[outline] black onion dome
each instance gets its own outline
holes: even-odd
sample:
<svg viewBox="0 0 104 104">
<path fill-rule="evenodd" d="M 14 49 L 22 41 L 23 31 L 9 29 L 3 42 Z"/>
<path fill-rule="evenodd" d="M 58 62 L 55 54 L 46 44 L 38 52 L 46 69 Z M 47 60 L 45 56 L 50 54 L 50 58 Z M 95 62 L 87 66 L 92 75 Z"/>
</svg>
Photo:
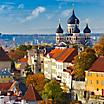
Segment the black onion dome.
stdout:
<svg viewBox="0 0 104 104">
<path fill-rule="evenodd" d="M 73 33 L 80 33 L 80 31 L 77 25 L 76 24 L 73 30 Z"/>
<path fill-rule="evenodd" d="M 88 24 L 86 24 L 86 26 L 84 30 L 82 31 L 85 33 L 91 33 L 91 31 L 89 27 L 88 28 Z"/>
<path fill-rule="evenodd" d="M 67 24 L 76 24 L 74 23 L 79 24 L 79 19 L 75 16 L 74 9 L 72 15 L 69 19 L 68 18 Z"/>
<path fill-rule="evenodd" d="M 60 24 L 59 23 L 58 29 L 57 27 L 56 33 L 63 33 L 63 30 Z"/>
</svg>

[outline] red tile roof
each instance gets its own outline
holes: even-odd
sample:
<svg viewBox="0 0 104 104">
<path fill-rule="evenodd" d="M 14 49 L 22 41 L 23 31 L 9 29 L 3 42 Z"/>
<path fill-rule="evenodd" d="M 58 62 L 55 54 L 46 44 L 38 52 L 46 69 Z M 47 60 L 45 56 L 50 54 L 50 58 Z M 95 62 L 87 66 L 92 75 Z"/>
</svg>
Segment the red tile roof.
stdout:
<svg viewBox="0 0 104 104">
<path fill-rule="evenodd" d="M 49 54 L 51 58 L 53 58 L 58 61 L 61 62 L 71 62 L 73 59 L 78 53 L 76 49 L 74 48 L 69 48 L 63 49 L 57 48 L 53 50 L 52 50 Z"/>
<path fill-rule="evenodd" d="M 100 72 L 104 72 L 104 56 L 102 56 L 98 58 L 92 65 L 89 70 L 89 71 Z"/>
<path fill-rule="evenodd" d="M 41 100 L 41 97 L 40 96 L 33 86 L 30 84 L 23 98 L 28 101 L 34 101 Z"/>
<path fill-rule="evenodd" d="M 0 83 L 0 91 L 8 91 L 12 85 L 14 83 Z"/>
<path fill-rule="evenodd" d="M 10 58 L 9 57 L 2 47 L 0 47 L 0 61 L 10 61 Z"/>
</svg>

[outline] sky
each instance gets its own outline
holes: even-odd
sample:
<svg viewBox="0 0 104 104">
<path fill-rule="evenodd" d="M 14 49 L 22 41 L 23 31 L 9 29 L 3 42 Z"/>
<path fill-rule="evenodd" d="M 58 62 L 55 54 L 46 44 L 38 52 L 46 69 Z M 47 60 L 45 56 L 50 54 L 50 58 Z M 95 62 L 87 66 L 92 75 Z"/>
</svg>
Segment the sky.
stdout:
<svg viewBox="0 0 104 104">
<path fill-rule="evenodd" d="M 80 22 L 80 26 L 79 26 L 82 33 L 86 23 L 88 23 L 93 33 L 104 33 L 104 0 L 0 0 L 0 32 L 3 33 L 29 34 L 37 34 L 35 33 L 44 34 L 55 34 L 55 32 L 59 22 L 59 18 L 60 18 L 62 27 L 64 31 L 65 34 L 67 30 L 67 21 L 70 16 L 71 16 L 73 7 L 75 9 L 75 13 L 78 18 L 79 18 Z"/>
</svg>

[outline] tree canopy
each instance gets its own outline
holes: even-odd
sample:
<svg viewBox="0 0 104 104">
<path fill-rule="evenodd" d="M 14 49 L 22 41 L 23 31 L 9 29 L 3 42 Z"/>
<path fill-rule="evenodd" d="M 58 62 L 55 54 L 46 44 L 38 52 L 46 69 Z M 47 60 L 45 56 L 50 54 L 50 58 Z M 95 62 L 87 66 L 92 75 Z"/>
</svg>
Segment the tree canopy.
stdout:
<svg viewBox="0 0 104 104">
<path fill-rule="evenodd" d="M 20 50 L 24 51 L 32 49 L 32 45 L 21 45 L 17 48 Z"/>
<path fill-rule="evenodd" d="M 99 56 L 104 56 L 104 36 L 103 36 L 101 37 L 100 37 L 99 41 L 94 45 L 94 49 L 98 57 Z"/>
<path fill-rule="evenodd" d="M 44 91 L 43 90 L 42 95 L 43 99 L 47 99 L 45 98 L 49 99 L 50 98 L 54 100 L 57 100 L 63 97 L 62 96 L 63 93 L 59 83 L 55 80 L 51 80 L 50 82 L 45 84 Z"/>
<path fill-rule="evenodd" d="M 96 60 L 97 56 L 96 58 L 95 51 L 94 50 L 90 48 L 86 48 L 85 51 L 82 52 L 74 58 L 74 67 L 75 77 L 78 78 L 83 76 L 85 70 L 87 70 L 91 67 L 92 63 Z"/>
<path fill-rule="evenodd" d="M 38 92 L 41 92 L 44 88 L 45 82 L 44 78 L 45 78 L 43 74 L 41 73 L 37 73 L 39 74 L 28 75 L 26 80 L 26 84 L 27 86 L 31 84 L 33 85 Z"/>
</svg>

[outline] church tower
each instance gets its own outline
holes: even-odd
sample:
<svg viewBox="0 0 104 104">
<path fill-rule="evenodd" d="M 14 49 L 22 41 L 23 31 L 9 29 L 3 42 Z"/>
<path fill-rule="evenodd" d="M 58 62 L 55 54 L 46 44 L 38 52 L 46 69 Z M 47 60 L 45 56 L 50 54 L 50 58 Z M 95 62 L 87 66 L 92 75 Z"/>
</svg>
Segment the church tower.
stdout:
<svg viewBox="0 0 104 104">
<path fill-rule="evenodd" d="M 91 37 L 91 31 L 88 25 L 88 24 L 87 22 L 86 26 L 83 31 L 85 38 L 85 45 L 90 46 L 92 46 L 92 43 L 90 37 L 91 39 L 90 35 Z"/>
<path fill-rule="evenodd" d="M 73 31 L 73 35 L 71 39 L 73 44 L 78 44 L 80 40 L 79 39 L 80 34 L 80 30 L 77 24 L 77 19 L 75 19 L 75 28 L 74 26 L 72 33 Z"/>
<path fill-rule="evenodd" d="M 72 16 L 68 19 L 67 23 L 68 27 L 67 32 L 68 30 L 68 33 L 72 34 L 73 32 L 73 30 L 76 24 L 79 28 L 79 20 L 75 15 L 74 9 L 73 8 Z M 76 23 L 75 24 L 75 22 L 76 22 Z"/>
<path fill-rule="evenodd" d="M 87 22 L 85 29 L 84 27 L 83 33 L 84 33 L 86 37 L 89 37 L 91 32 L 90 28 L 89 27 Z"/>
<path fill-rule="evenodd" d="M 60 19 L 59 22 L 59 24 L 56 30 L 56 44 L 58 44 L 63 41 L 63 30 L 60 23 Z"/>
</svg>

